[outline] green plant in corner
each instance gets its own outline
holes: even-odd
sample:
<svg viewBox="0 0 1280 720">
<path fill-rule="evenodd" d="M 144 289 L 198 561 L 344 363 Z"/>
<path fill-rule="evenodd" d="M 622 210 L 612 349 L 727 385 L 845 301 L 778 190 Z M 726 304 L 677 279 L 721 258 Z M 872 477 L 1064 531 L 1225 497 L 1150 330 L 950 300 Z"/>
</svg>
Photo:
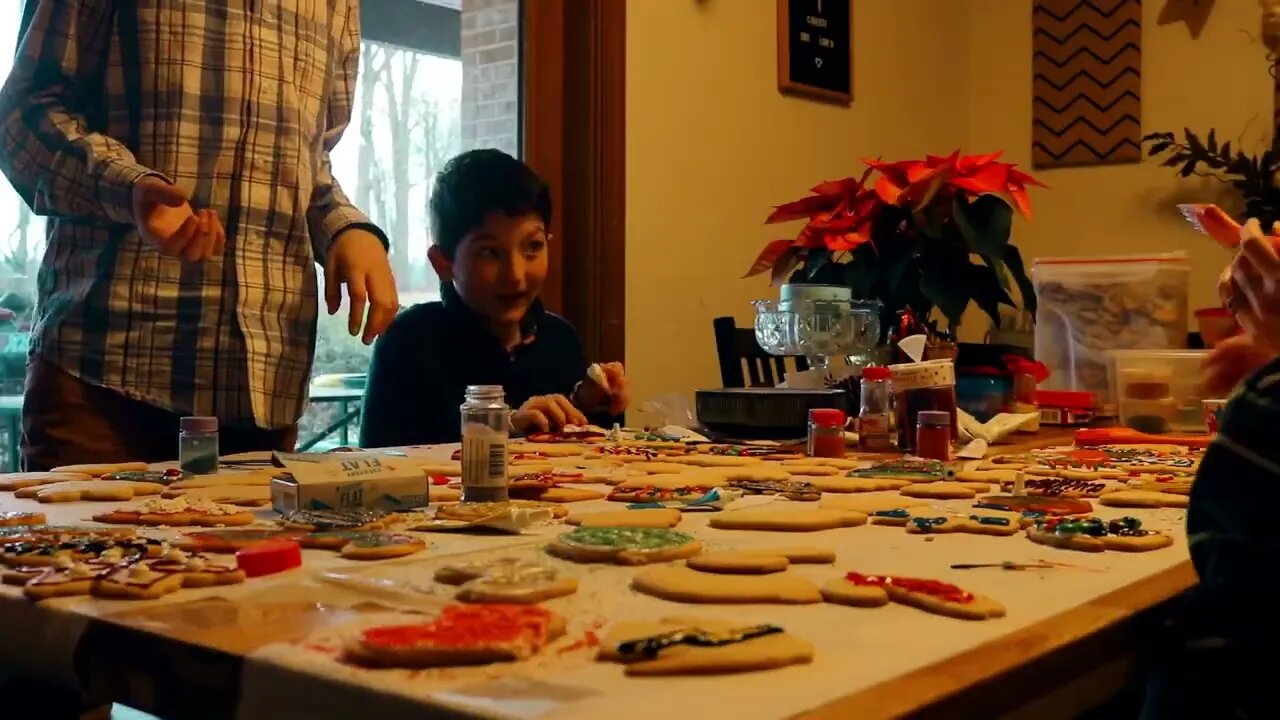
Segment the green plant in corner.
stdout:
<svg viewBox="0 0 1280 720">
<path fill-rule="evenodd" d="M 1215 130 L 1211 129 L 1203 139 L 1189 129 L 1184 129 L 1180 140 L 1174 133 L 1162 132 L 1148 134 L 1142 139 L 1147 145 L 1147 157 L 1161 157 L 1163 166 L 1173 168 L 1184 178 L 1193 176 L 1212 178 L 1233 188 L 1240 194 L 1244 206 L 1237 219 L 1257 218 L 1266 229 L 1280 219 L 1280 189 L 1276 186 L 1275 177 L 1280 168 L 1280 147 L 1275 142 L 1260 154 L 1250 155 L 1233 147 L 1230 141 L 1219 144 Z"/>
<path fill-rule="evenodd" d="M 1023 309 L 1034 316 L 1035 294 L 1019 250 L 1009 241 L 1015 209 L 1029 219 L 1031 212 L 1027 186 L 1045 186 L 1011 164 L 997 161 L 1001 154 L 963 156 L 957 151 L 949 156 L 894 162 L 864 160 L 869 169 L 860 177 L 820 183 L 804 198 L 776 207 L 765 223 L 806 220 L 797 236 L 768 243 L 745 276 L 771 271 L 774 284 L 786 282 L 847 285 L 857 299 L 877 299 L 882 303 L 886 330 L 898 311 L 908 309 L 925 321 L 936 307 L 954 331 L 969 303 L 974 303 L 999 327 L 999 305 L 1015 306 L 1010 281 L 1017 286 Z"/>
</svg>

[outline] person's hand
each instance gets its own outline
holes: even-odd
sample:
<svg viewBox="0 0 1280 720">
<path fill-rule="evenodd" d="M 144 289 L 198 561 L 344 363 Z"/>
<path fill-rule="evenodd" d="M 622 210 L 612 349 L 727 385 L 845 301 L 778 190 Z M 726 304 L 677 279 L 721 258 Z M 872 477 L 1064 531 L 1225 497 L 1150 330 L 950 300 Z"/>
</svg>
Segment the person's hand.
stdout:
<svg viewBox="0 0 1280 720">
<path fill-rule="evenodd" d="M 1210 351 L 1202 366 L 1202 391 L 1207 398 L 1226 398 L 1240 382 L 1276 357 L 1275 353 L 1260 345 L 1249 335 L 1241 335 L 1224 340 Z"/>
<path fill-rule="evenodd" d="M 589 412 L 607 411 L 611 415 L 621 415 L 629 405 L 630 387 L 622 363 L 612 362 L 598 365 L 605 381 L 603 385 L 589 374 L 579 387 L 575 399 L 575 404 Z"/>
<path fill-rule="evenodd" d="M 524 434 L 535 431 L 549 432 L 560 429 L 568 425 L 587 425 L 587 419 L 580 410 L 563 395 L 534 396 L 521 405 L 511 416 L 512 427 L 518 432 Z"/>
<path fill-rule="evenodd" d="M 141 238 L 153 244 L 162 255 L 182 258 L 189 262 L 199 262 L 221 253 L 225 244 L 225 232 L 215 212 L 209 209 L 193 211 L 186 194 L 178 187 L 156 177 L 146 176 L 134 183 L 132 195 L 133 215 Z"/>
<path fill-rule="evenodd" d="M 325 265 L 325 294 L 329 314 L 335 314 L 340 307 L 342 296 L 341 286 L 345 285 L 350 306 L 348 329 L 352 336 L 359 335 L 363 326 L 362 340 L 367 346 L 386 330 L 399 310 L 398 294 L 386 249 L 379 237 L 364 229 L 350 228 L 341 232 L 330 247 Z"/>
<path fill-rule="evenodd" d="M 1275 354 L 1280 351 L 1280 259 L 1271 238 L 1263 234 L 1258 221 L 1250 219 L 1242 230 L 1242 240 L 1239 251 L 1225 275 L 1219 280 L 1219 292 L 1227 306 L 1235 315 L 1241 326 L 1254 342 Z"/>
</svg>

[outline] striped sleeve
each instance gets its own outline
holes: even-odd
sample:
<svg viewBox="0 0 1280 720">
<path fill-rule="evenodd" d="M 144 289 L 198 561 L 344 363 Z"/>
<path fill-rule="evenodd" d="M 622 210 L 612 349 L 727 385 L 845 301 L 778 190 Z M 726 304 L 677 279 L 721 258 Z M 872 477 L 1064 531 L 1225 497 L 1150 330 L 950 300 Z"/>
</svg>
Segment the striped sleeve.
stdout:
<svg viewBox="0 0 1280 720">
<path fill-rule="evenodd" d="M 353 10 L 348 16 L 344 29 L 336 68 L 330 83 L 322 148 L 307 216 L 308 228 L 316 261 L 323 263 L 334 240 L 344 230 L 355 227 L 369 231 L 381 239 L 384 246 L 389 248 L 388 238 L 372 221 L 350 201 L 333 175 L 330 152 L 338 143 L 350 122 L 358 74 L 361 42 L 358 12 Z"/>
<path fill-rule="evenodd" d="M 138 164 L 125 144 L 93 130 L 82 111 L 100 105 L 100 90 L 114 14 L 112 0 L 38 0 L 21 40 L 13 69 L 0 92 L 0 168 L 33 211 L 41 215 L 86 218 L 119 223 L 132 222 L 132 186 L 138 179 L 153 172 Z"/>
<path fill-rule="evenodd" d="M 1187 524 L 1191 556 L 1201 582 L 1195 593 L 1216 609 L 1211 611 L 1228 623 L 1233 618 L 1258 620 L 1252 609 L 1273 605 L 1276 591 L 1280 588 L 1280 522 L 1276 522 L 1280 512 L 1280 361 L 1273 362 L 1249 379 L 1225 408 L 1217 436 L 1206 452 L 1193 486 Z"/>
</svg>

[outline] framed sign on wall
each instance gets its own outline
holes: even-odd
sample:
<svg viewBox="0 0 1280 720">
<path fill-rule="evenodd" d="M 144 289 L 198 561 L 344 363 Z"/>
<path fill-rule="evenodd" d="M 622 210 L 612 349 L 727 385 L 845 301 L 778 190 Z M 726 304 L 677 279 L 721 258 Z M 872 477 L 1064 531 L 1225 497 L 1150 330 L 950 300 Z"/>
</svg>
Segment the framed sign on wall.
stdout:
<svg viewBox="0 0 1280 720">
<path fill-rule="evenodd" d="M 777 0 L 778 51 L 778 86 L 780 92 L 848 106 L 852 101 L 853 61 L 852 0 Z"/>
</svg>

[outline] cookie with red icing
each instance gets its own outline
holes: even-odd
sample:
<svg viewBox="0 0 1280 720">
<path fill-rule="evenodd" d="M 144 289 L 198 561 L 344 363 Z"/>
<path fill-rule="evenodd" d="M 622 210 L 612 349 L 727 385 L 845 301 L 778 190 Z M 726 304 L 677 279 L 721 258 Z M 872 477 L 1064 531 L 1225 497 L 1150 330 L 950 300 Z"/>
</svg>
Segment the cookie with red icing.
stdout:
<svg viewBox="0 0 1280 720">
<path fill-rule="evenodd" d="M 368 628 L 346 642 L 343 649 L 343 660 L 372 667 L 420 668 L 487 664 L 522 660 L 534 655 L 566 632 L 563 617 L 537 605 L 481 604 L 447 605 L 437 618 L 429 622 Z"/>
</svg>

